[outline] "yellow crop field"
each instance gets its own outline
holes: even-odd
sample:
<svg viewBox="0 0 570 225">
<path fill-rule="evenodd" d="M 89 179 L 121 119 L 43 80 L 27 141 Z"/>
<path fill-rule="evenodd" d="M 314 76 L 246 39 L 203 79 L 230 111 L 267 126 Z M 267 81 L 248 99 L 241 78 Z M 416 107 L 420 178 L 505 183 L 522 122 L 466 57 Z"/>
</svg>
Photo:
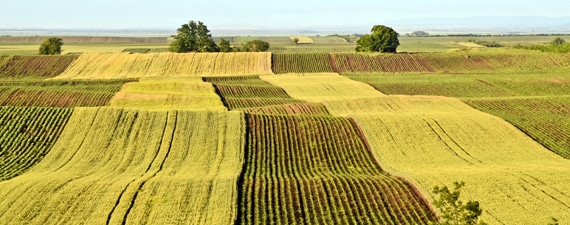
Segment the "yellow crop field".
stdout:
<svg viewBox="0 0 570 225">
<path fill-rule="evenodd" d="M 155 112 L 107 108 L 76 108 L 66 127 L 52 149 L 39 164 L 27 173 L 10 180 L 0 183 L 0 224 L 142 224 L 230 224 L 237 219 L 237 179 L 242 168 L 245 130 L 244 115 L 238 112 L 189 112 L 173 111 Z"/>
<path fill-rule="evenodd" d="M 221 75 L 249 75 L 272 74 L 271 65 L 271 53 L 256 53 L 241 52 L 237 53 L 187 53 L 183 54 L 169 53 L 131 54 L 124 53 L 104 54 L 83 54 L 63 73 L 53 79 L 111 79 L 134 78 L 163 77 L 181 77 Z"/>
<path fill-rule="evenodd" d="M 128 108 L 132 108 L 150 110 L 189 110 L 194 111 L 198 110 L 219 111 L 227 111 L 211 83 L 203 82 L 200 77 L 192 77 L 188 78 L 152 78 L 142 79 L 138 82 L 134 82 L 126 84 L 122 87 L 121 91 L 116 94 L 110 101 L 111 106 Z"/>
<path fill-rule="evenodd" d="M 462 192 L 463 198 L 476 200 L 480 202 L 484 210 L 482 219 L 491 224 L 544 224 L 552 218 L 570 218 L 570 172 L 569 161 L 551 152 L 502 119 L 478 111 L 455 99 L 442 97 L 412 96 L 391 96 L 380 98 L 356 99 L 348 101 L 337 101 L 324 103 L 332 114 L 353 117 L 362 128 L 381 166 L 392 174 L 403 177 L 411 181 L 427 196 L 435 197 L 430 193 L 434 185 L 450 185 L 455 181 L 465 181 L 467 185 Z"/>
<path fill-rule="evenodd" d="M 310 73 L 308 74 L 288 74 L 276 75 L 260 76 L 260 78 L 276 86 L 283 88 L 291 97 L 309 102 L 316 103 L 326 101 L 348 99 L 358 98 L 379 97 L 385 96 L 385 95 L 366 84 L 352 80 L 335 73 Z"/>
</svg>

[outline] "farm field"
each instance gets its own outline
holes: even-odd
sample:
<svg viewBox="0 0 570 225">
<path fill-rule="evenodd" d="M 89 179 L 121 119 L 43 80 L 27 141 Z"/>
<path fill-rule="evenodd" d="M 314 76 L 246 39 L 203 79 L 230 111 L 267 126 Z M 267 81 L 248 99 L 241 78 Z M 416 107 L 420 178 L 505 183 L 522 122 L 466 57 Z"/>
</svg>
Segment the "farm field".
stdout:
<svg viewBox="0 0 570 225">
<path fill-rule="evenodd" d="M 532 72 L 539 73 L 566 72 L 570 67 L 570 54 L 563 54 L 531 52 L 521 50 L 505 49 L 492 50 L 484 49 L 483 50 L 463 51 L 440 53 L 391 54 L 333 53 L 282 53 L 273 55 L 273 70 L 275 74 L 294 73 L 316 73 L 325 72 L 348 73 L 398 73 L 407 72 L 420 73 L 433 72 L 455 74 L 460 74 L 511 73 L 525 73 Z"/>
<path fill-rule="evenodd" d="M 461 98 L 482 98 L 505 97 L 540 96 L 563 96 L 570 95 L 570 74 L 561 72 L 545 73 L 534 74 L 529 72 L 523 73 L 495 73 L 485 74 L 453 74 L 431 73 L 408 73 L 404 74 L 384 73 L 343 73 L 342 75 L 354 80 L 369 84 L 381 92 L 392 95 L 422 95 L 443 96 Z"/>
<path fill-rule="evenodd" d="M 385 95 L 365 84 L 354 81 L 334 73 L 310 73 L 306 74 L 291 74 L 268 76 L 261 76 L 260 78 L 276 86 L 284 89 L 291 97 L 305 101 L 315 103 L 331 100 L 362 98 L 373 97 L 380 97 Z"/>
<path fill-rule="evenodd" d="M 64 72 L 53 79 L 116 79 L 135 78 L 158 77 L 180 77 L 222 75 L 272 74 L 271 67 L 271 53 L 188 53 L 184 54 L 168 53 L 135 54 L 121 53 L 116 53 L 114 54 L 86 54 L 82 55 Z"/>
<path fill-rule="evenodd" d="M 276 74 L 289 73 L 306 73 L 329 72 L 333 72 L 332 66 L 329 61 L 329 54 L 325 53 L 309 53 L 287 54 L 272 54 L 272 62 L 273 64 L 272 69 Z"/>
<path fill-rule="evenodd" d="M 164 223 L 210 224 L 228 224 L 235 220 L 237 215 L 237 193 L 236 182 L 243 163 L 244 125 L 243 115 L 237 112 L 185 112 L 181 111 L 155 112 L 128 110 L 117 108 L 77 108 L 50 153 L 35 167 L 25 174 L 0 184 L 0 223 L 6 224 L 103 223 L 119 224 Z"/>
<path fill-rule="evenodd" d="M 73 110 L 69 109 L 43 108 L 31 107 L 0 107 L 0 181 L 8 180 L 22 174 L 35 165 L 44 157 L 48 154 L 52 146 L 65 126 Z"/>
<path fill-rule="evenodd" d="M 192 77 L 188 78 L 165 78 L 167 79 L 152 78 L 142 79 L 138 82 L 129 83 L 124 85 L 120 91 L 110 100 L 110 106 L 128 108 L 132 108 L 150 110 L 187 110 L 194 111 L 198 110 L 211 111 L 227 111 L 220 98 L 216 93 L 212 84 L 204 82 L 200 77 Z"/>
<path fill-rule="evenodd" d="M 570 124 L 570 119 L 568 116 L 570 113 L 570 96 L 563 97 L 542 97 L 512 98 L 472 99 L 465 100 L 466 103 L 481 111 L 496 115 L 508 121 L 551 150 L 565 158 L 570 159 Z"/>
<path fill-rule="evenodd" d="M 356 224 L 360 223 L 375 224 L 424 224 L 433 219 L 433 215 L 428 206 L 406 182 L 384 173 L 370 154 L 357 126 L 349 118 L 338 118 L 327 116 L 317 116 L 251 115 L 248 119 L 248 139 L 240 205 L 241 215 L 240 219 L 242 224 Z"/>
<path fill-rule="evenodd" d="M 100 39 L 124 46 L 123 53 L 97 53 L 57 56 L 0 56 L 0 201 L 0 224 L 79 224 L 83 223 L 136 224 L 426 224 L 440 213 L 432 204 L 436 197 L 431 192 L 433 187 L 465 181 L 462 198 L 480 201 L 484 221 L 490 224 L 547 224 L 553 216 L 563 223 L 570 220 L 570 144 L 570 90 L 570 55 L 504 49 L 402 54 L 352 54 L 334 51 L 254 53 L 155 53 L 126 41 Z M 351 44 L 338 37 L 308 37 L 315 42 L 292 47 L 303 49 L 310 45 Z M 290 38 L 266 37 L 267 40 L 290 42 Z M 241 37 L 230 41 L 244 41 L 255 37 Z"/>
<path fill-rule="evenodd" d="M 466 47 L 463 43 L 471 43 L 470 40 L 496 42 L 508 47 L 514 46 L 519 44 L 524 45 L 543 44 L 551 41 L 554 36 L 533 36 L 517 35 L 515 36 L 492 36 L 488 37 L 478 36 L 474 37 L 468 36 L 443 36 L 421 37 L 409 37 L 403 36 L 399 37 L 400 45 L 397 52 L 413 53 L 418 52 L 424 53 L 435 52 L 463 52 Z M 64 54 L 97 53 L 119 53 L 127 49 L 150 49 L 150 52 L 167 52 L 171 40 L 165 37 L 138 38 L 134 37 L 108 37 L 71 36 L 62 38 L 64 43 L 63 49 Z M 275 53 L 354 53 L 356 43 L 337 36 L 303 36 L 313 41 L 313 43 L 303 43 L 295 45 L 290 36 L 222 36 L 213 38 L 217 43 L 222 38 L 230 41 L 232 45 L 239 46 L 251 40 L 262 40 L 270 43 L 270 52 Z M 0 55 L 37 55 L 39 45 L 47 37 L 34 36 L 30 37 L 0 37 Z M 562 35 L 562 38 L 568 40 L 570 37 Z M 486 49 L 479 47 L 475 49 Z"/>
<path fill-rule="evenodd" d="M 119 91 L 123 84 L 137 80 L 90 80 L 60 81 L 56 80 L 50 81 L 12 81 L 14 80 L 4 81 L 0 81 L 0 106 L 23 106 L 46 107 L 62 107 L 66 108 L 79 107 L 83 107 L 106 106 L 114 95 Z"/>
<path fill-rule="evenodd" d="M 260 108 L 271 106 L 279 106 L 300 103 L 300 101 L 292 98 L 282 89 L 262 80 L 257 76 L 237 76 L 232 77 L 205 77 L 203 81 L 212 82 L 216 90 L 219 94 L 226 107 L 231 110 L 257 110 Z"/>
<path fill-rule="evenodd" d="M 50 78 L 60 74 L 75 60 L 77 59 L 77 56 L 60 56 L 56 57 L 48 56 L 0 56 L 0 79 L 41 79 Z"/>
<path fill-rule="evenodd" d="M 313 86 L 326 85 L 329 81 L 325 79 L 314 79 L 306 75 L 273 80 L 273 85 L 280 86 L 293 96 L 307 96 L 312 99 L 325 98 L 321 101 L 332 115 L 353 117 L 363 130 L 380 164 L 390 173 L 406 178 L 423 190 L 423 194 L 433 199 L 429 191 L 434 185 L 449 184 L 458 180 L 464 180 L 470 187 L 462 193 L 470 199 L 476 199 L 486 206 L 484 220 L 493 223 L 540 223 L 549 219 L 548 215 L 558 218 L 568 218 L 569 190 L 567 186 L 569 180 L 556 178 L 562 174 L 569 174 L 568 160 L 551 152 L 502 119 L 476 110 L 456 99 L 443 97 L 415 96 L 387 96 L 372 98 L 362 98 L 326 100 L 327 96 L 334 96 L 336 90 L 332 88 L 304 94 L 297 90 L 314 90 Z M 359 89 L 353 87 L 352 91 L 358 93 Z M 543 202 L 549 202 L 546 207 Z"/>
<path fill-rule="evenodd" d="M 399 95 L 425 95 L 454 97 L 459 98 L 476 109 L 498 116 L 508 121 L 549 149 L 566 158 L 570 158 L 568 141 L 570 137 L 567 129 L 570 125 L 569 109 L 570 87 L 570 76 L 565 73 L 554 72 L 543 74 L 511 74 L 507 73 L 458 75 L 446 74 L 407 74 L 403 75 L 387 74 L 344 74 L 349 78 L 370 84 L 378 90 L 388 94 Z"/>
</svg>

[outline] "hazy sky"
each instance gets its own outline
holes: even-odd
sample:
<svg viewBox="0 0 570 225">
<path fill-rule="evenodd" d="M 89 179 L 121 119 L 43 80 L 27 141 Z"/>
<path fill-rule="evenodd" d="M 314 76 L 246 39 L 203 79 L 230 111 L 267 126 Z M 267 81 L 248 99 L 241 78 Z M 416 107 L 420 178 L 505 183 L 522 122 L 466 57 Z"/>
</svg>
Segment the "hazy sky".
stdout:
<svg viewBox="0 0 570 225">
<path fill-rule="evenodd" d="M 570 1 L 566 0 L 401 0 L 345 0 L 341 1 L 329 0 L 287 0 L 283 1 L 251 0 L 87 0 L 0 0 L 0 28 L 166 28 L 176 28 L 190 20 L 202 21 L 211 29 L 223 29 L 235 27 L 243 28 L 252 27 L 298 27 L 320 25 L 356 25 L 381 24 L 394 20 L 413 18 L 465 17 L 478 16 L 547 16 L 552 17 L 569 16 Z"/>
</svg>

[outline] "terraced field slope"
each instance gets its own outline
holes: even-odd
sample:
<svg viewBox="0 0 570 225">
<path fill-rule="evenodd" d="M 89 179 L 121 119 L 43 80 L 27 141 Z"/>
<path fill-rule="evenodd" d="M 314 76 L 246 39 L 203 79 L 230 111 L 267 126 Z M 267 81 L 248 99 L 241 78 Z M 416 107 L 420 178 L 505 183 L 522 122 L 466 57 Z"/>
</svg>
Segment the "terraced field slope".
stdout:
<svg viewBox="0 0 570 225">
<path fill-rule="evenodd" d="M 385 168 L 392 173 L 410 179 L 427 195 L 434 185 L 450 185 L 455 181 L 464 181 L 468 184 L 462 194 L 469 199 L 479 200 L 484 209 L 483 219 L 492 224 L 541 224 L 553 217 L 558 218 L 570 218 L 570 194 L 569 190 L 570 174 L 569 161 L 551 152 L 502 119 L 475 110 L 458 100 L 439 97 L 424 97 L 395 96 L 391 97 L 324 103 L 332 114 L 352 116 L 363 129 L 377 157 Z"/>
<path fill-rule="evenodd" d="M 62 73 L 78 56 L 0 56 L 0 78 L 26 79 L 35 78 L 42 78 L 42 79 L 54 77 Z"/>
<path fill-rule="evenodd" d="M 33 107 L 0 107 L 0 182 L 10 179 L 24 173 L 43 159 L 59 136 L 72 112 L 72 109 L 39 108 Z"/>
<path fill-rule="evenodd" d="M 125 53 L 107 54 L 83 54 L 62 74 L 55 79 L 113 79 L 136 78 L 159 77 L 176 77 L 207 76 L 214 75 L 218 76 L 229 75 L 247 75 L 272 74 L 271 67 L 271 53 L 188 53 L 184 54 L 170 53 L 130 54 Z"/>
<path fill-rule="evenodd" d="M 427 205 L 408 183 L 384 173 L 373 158 L 358 128 L 349 118 L 338 118 L 327 116 L 283 116 L 249 115 L 248 120 L 248 133 L 244 176 L 241 181 L 240 224 L 380 224 L 425 224 L 435 218 Z"/>
<path fill-rule="evenodd" d="M 130 82 L 136 82 L 132 79 L 130 80 L 107 80 L 103 81 L 87 80 L 61 81 L 57 80 L 47 81 L 0 81 L 0 106 L 25 106 L 48 107 L 85 107 L 106 106 L 114 95 L 120 90 L 123 84 Z"/>
<path fill-rule="evenodd" d="M 431 192 L 433 186 L 450 185 L 457 180 L 467 182 L 461 196 L 482 203 L 484 221 L 490 224 L 547 224 L 553 216 L 563 223 L 570 220 L 569 118 L 570 112 L 570 55 L 502 49 L 496 51 L 474 50 L 445 53 L 398 54 L 332 54 L 210 53 L 86 54 L 78 56 L 0 56 L 0 224 L 364 224 L 424 224 L 436 217 L 430 203 L 435 197 Z M 328 48 L 326 40 L 315 38 L 315 48 Z M 283 37 L 285 44 L 277 48 L 296 49 L 288 37 Z M 128 52 L 148 52 L 150 44 L 142 49 L 132 45 Z M 98 45 L 89 45 L 99 51 L 108 51 Z"/>
<path fill-rule="evenodd" d="M 388 94 L 425 95 L 440 95 L 452 97 L 459 97 L 464 101 L 475 108 L 502 118 L 513 124 L 530 136 L 554 152 L 566 158 L 570 158 L 570 135 L 569 131 L 570 123 L 569 111 L 570 107 L 570 75 L 564 73 L 532 74 L 528 73 L 518 74 L 483 74 L 463 75 L 425 74 L 403 74 L 399 75 L 391 74 L 345 74 L 349 78 L 367 83 L 379 90 Z"/>
<path fill-rule="evenodd" d="M 398 73 L 406 72 L 419 73 L 430 73 L 434 72 L 445 73 L 459 73 L 466 74 L 499 72 L 503 73 L 526 72 L 531 71 L 544 73 L 556 71 L 567 71 L 570 67 L 570 54 L 541 53 L 516 50 L 483 50 L 481 51 L 464 51 L 441 53 L 420 53 L 410 54 L 406 53 L 392 54 L 316 53 L 279 53 L 273 55 L 273 70 L 276 74 L 293 73 L 320 73 L 325 72 L 348 73 L 371 73 L 375 72 Z"/>
<path fill-rule="evenodd" d="M 194 111 L 198 110 L 205 111 L 227 111 L 211 83 L 203 82 L 200 77 L 193 77 L 189 78 L 149 78 L 140 80 L 139 82 L 126 84 L 122 88 L 110 101 L 110 106 L 151 110 L 189 110 Z"/>
<path fill-rule="evenodd" d="M 503 118 L 517 127 L 534 139 L 554 152 L 567 159 L 570 159 L 570 96 L 565 97 L 536 97 L 514 98 L 471 99 L 465 100 L 466 103 L 480 110 Z"/>
<path fill-rule="evenodd" d="M 227 107 L 232 110 L 236 110 L 247 111 L 251 109 L 256 110 L 263 107 L 296 104 L 301 102 L 292 98 L 282 89 L 262 80 L 260 80 L 258 76 L 242 76 L 240 77 L 205 77 L 204 81 L 213 83 L 216 90 L 219 94 L 222 100 Z"/>
<path fill-rule="evenodd" d="M 348 54 L 336 53 L 330 55 L 330 60 L 334 71 L 339 73 L 354 72 L 435 72 L 424 58 L 418 55 L 406 54 L 367 55 L 369 54 Z"/>
<path fill-rule="evenodd" d="M 501 97 L 524 96 L 557 96 L 570 95 L 570 75 L 566 73 L 559 73 L 537 74 L 527 72 L 514 74 L 504 73 L 476 74 L 404 74 L 382 73 L 346 73 L 342 75 L 354 80 L 370 84 L 379 91 L 391 95 L 425 95 L 442 96 L 464 98 L 480 98 Z"/>
<path fill-rule="evenodd" d="M 370 86 L 363 83 L 354 81 L 334 73 L 309 73 L 307 74 L 292 74 L 265 76 L 261 76 L 260 78 L 276 86 L 284 89 L 291 97 L 305 101 L 315 103 L 332 100 L 349 99 L 358 98 L 377 97 L 386 96 Z"/>
<path fill-rule="evenodd" d="M 502 119 L 477 111 L 456 99 L 441 97 L 385 96 L 373 98 L 356 98 L 341 100 L 322 101 L 332 115 L 351 116 L 362 129 L 373 150 L 374 154 L 384 168 L 391 173 L 408 179 L 420 189 L 424 195 L 434 199 L 430 192 L 435 185 L 450 185 L 454 182 L 463 180 L 468 184 L 462 194 L 469 199 L 479 200 L 485 209 L 484 220 L 493 224 L 521 224 L 526 223 L 541 224 L 553 217 L 560 218 L 570 218 L 570 194 L 568 185 L 570 174 L 568 160 L 554 154 Z M 327 84 L 327 79 L 313 79 L 309 77 L 298 76 L 282 80 L 274 80 L 272 83 L 283 88 L 292 96 L 303 98 L 303 93 L 297 90 L 311 90 L 315 86 Z M 327 91 L 309 92 L 305 98 L 314 99 L 326 99 L 337 91 L 332 88 Z"/>
<path fill-rule="evenodd" d="M 76 108 L 65 129 L 52 149 L 39 164 L 27 173 L 11 180 L 0 183 L 0 224 L 53 224 L 57 223 L 78 224 L 84 223 L 99 224 L 173 224 L 231 224 L 237 217 L 237 179 L 242 167 L 245 129 L 243 114 L 236 112 L 183 112 L 179 111 L 153 112 L 107 108 Z"/>
<path fill-rule="evenodd" d="M 307 73 L 330 72 L 334 72 L 331 64 L 329 60 L 329 53 L 278 53 L 272 55 L 272 66 L 273 72 L 277 74 L 290 73 Z"/>
</svg>

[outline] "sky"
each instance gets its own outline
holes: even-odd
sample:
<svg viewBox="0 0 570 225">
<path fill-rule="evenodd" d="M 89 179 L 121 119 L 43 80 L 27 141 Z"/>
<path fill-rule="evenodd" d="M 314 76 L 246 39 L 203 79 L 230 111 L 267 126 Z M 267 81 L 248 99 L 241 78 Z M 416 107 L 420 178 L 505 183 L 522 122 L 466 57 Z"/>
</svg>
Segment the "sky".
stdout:
<svg viewBox="0 0 570 225">
<path fill-rule="evenodd" d="M 483 16 L 537 16 L 558 17 L 569 16 L 570 1 L 566 0 L 410 0 L 342 0 L 288 0 L 284 1 L 256 0 L 91 0 L 0 0 L 0 28 L 45 28 L 96 29 L 153 29 L 158 28 L 175 29 L 191 20 L 204 22 L 211 29 L 278 28 L 286 28 L 320 26 L 340 26 L 382 24 L 396 20 L 430 18 L 453 18 Z"/>
</svg>

